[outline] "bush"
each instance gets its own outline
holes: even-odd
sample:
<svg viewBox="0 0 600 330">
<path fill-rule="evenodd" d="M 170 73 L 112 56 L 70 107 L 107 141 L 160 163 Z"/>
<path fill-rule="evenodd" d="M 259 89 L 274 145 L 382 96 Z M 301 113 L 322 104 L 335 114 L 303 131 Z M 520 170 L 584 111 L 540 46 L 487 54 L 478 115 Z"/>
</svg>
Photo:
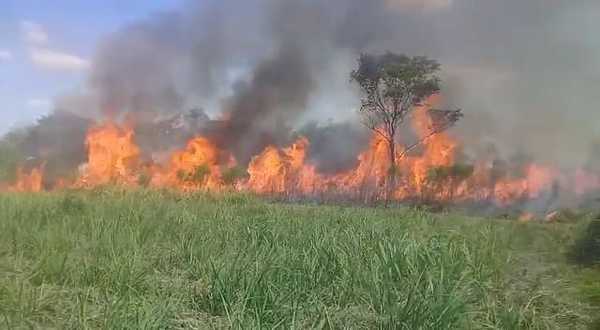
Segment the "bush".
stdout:
<svg viewBox="0 0 600 330">
<path fill-rule="evenodd" d="M 0 182 L 10 182 L 14 180 L 18 163 L 21 161 L 22 157 L 16 147 L 12 144 L 5 140 L 0 141 Z"/>
<path fill-rule="evenodd" d="M 573 245 L 569 254 L 569 259 L 573 262 L 585 266 L 600 265 L 600 219 L 596 219 L 589 224 L 586 229 Z"/>
<path fill-rule="evenodd" d="M 471 176 L 475 168 L 471 165 L 459 164 L 449 166 L 440 166 L 431 168 L 427 173 L 427 180 L 431 182 L 437 182 L 449 180 L 455 180 L 460 181 L 465 180 Z"/>
<path fill-rule="evenodd" d="M 152 177 L 149 173 L 145 172 L 142 172 L 138 177 L 138 184 L 143 187 L 146 187 L 150 184 Z"/>
<path fill-rule="evenodd" d="M 229 168 L 224 171 L 222 175 L 223 182 L 227 185 L 233 185 L 239 181 L 243 180 L 243 179 L 247 178 L 248 174 L 246 170 L 241 167 L 237 166 L 235 167 Z"/>
<path fill-rule="evenodd" d="M 192 171 L 188 172 L 181 170 L 177 172 L 177 176 L 179 180 L 189 183 L 200 184 L 204 182 L 208 175 L 210 175 L 210 169 L 208 165 L 203 164 L 195 167 Z"/>
<path fill-rule="evenodd" d="M 458 186 L 472 175 L 474 171 L 474 166 L 463 164 L 457 164 L 450 166 L 440 166 L 434 167 L 428 170 L 423 191 L 422 192 L 422 202 L 430 203 L 444 201 L 451 201 Z"/>
</svg>

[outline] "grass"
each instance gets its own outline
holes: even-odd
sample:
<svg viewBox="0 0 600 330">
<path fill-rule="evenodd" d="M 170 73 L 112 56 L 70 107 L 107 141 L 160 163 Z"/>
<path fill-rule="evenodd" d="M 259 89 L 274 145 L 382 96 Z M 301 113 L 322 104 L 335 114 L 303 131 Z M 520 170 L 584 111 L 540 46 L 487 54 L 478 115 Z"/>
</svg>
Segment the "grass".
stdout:
<svg viewBox="0 0 600 330">
<path fill-rule="evenodd" d="M 547 225 L 467 218 L 456 215 L 435 215 L 412 209 L 395 209 L 276 204 L 238 194 L 215 195 L 203 194 L 184 195 L 163 191 L 98 190 L 81 192 L 0 195 L 0 329 L 205 329 L 209 328 L 361 329 L 585 329 L 593 326 L 594 300 L 599 298 L 598 272 L 568 264 L 564 255 L 585 223 Z"/>
</svg>

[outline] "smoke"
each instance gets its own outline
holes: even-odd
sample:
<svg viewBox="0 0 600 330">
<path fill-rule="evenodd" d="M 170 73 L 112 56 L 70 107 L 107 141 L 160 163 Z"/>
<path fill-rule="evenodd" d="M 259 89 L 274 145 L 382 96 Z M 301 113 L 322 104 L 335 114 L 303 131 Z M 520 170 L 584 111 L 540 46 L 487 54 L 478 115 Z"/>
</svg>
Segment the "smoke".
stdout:
<svg viewBox="0 0 600 330">
<path fill-rule="evenodd" d="M 318 172 L 326 174 L 333 174 L 342 172 L 356 168 L 358 162 L 357 156 L 369 142 L 370 137 L 367 129 L 355 123 L 350 122 L 321 124 L 317 122 L 309 122 L 297 132 L 299 135 L 307 137 L 311 143 L 310 147 L 309 162 L 315 165 Z"/>
<path fill-rule="evenodd" d="M 178 11 L 158 14 L 114 33 L 101 44 L 93 64 L 88 93 L 94 96 L 103 114 L 179 112 L 194 107 L 203 107 L 212 117 L 228 119 L 214 134 L 218 142 L 229 147 L 243 162 L 267 144 L 286 143 L 292 130 L 299 128 L 307 121 L 332 119 L 336 123 L 352 120 L 358 106 L 356 95 L 348 77 L 359 53 L 391 51 L 433 57 L 442 63 L 447 105 L 463 108 L 466 116 L 453 132 L 464 140 L 466 151 L 474 153 L 490 144 L 495 144 L 506 158 L 515 150 L 547 163 L 566 167 L 583 164 L 598 127 L 600 113 L 595 110 L 594 93 L 600 86 L 600 47 L 593 33 L 599 26 L 591 13 L 600 9 L 598 1 L 522 0 L 490 1 L 453 0 L 289 0 L 210 0 L 200 3 L 190 2 Z M 68 101 L 60 105 L 68 109 Z"/>
<path fill-rule="evenodd" d="M 511 151 L 525 152 L 537 161 L 569 167 L 578 166 L 584 162 L 592 140 L 598 137 L 595 133 L 600 115 L 594 108 L 593 92 L 600 84 L 599 62 L 592 54 L 600 49 L 585 34 L 595 29 L 590 23 L 591 17 L 588 13 L 600 10 L 600 3 L 589 1 L 568 2 L 562 1 L 520 1 L 510 0 L 499 2 L 481 2 L 475 5 L 467 1 L 456 1 L 447 13 L 447 19 L 441 22 L 438 37 L 440 50 L 438 55 L 447 65 L 447 71 L 454 81 L 447 81 L 448 88 L 461 91 L 454 96 L 453 102 L 465 108 L 468 114 L 458 128 L 465 141 L 487 140 L 496 143 L 506 156 Z"/>
<path fill-rule="evenodd" d="M 200 5 L 191 3 L 180 11 L 159 13 L 145 20 L 124 28 L 110 36 L 102 42 L 96 55 L 90 79 L 90 88 L 100 95 L 103 111 L 111 113 L 128 112 L 174 112 L 182 110 L 193 101 L 205 101 L 218 95 L 222 86 L 228 83 L 228 77 L 232 71 L 242 66 L 254 63 L 265 46 L 261 44 L 258 19 L 260 15 L 251 2 L 232 2 L 211 0 Z"/>
<path fill-rule="evenodd" d="M 285 143 L 289 135 L 288 123 L 306 109 L 309 95 L 313 85 L 310 69 L 305 62 L 300 51 L 293 46 L 289 47 L 284 46 L 274 59 L 267 60 L 259 64 L 253 73 L 251 81 L 247 83 L 240 83 L 235 90 L 235 95 L 230 99 L 225 107 L 228 119 L 224 121 L 216 139 L 219 144 L 232 150 L 243 162 L 247 162 L 251 156 L 258 154 L 265 145 L 279 143 Z"/>
</svg>

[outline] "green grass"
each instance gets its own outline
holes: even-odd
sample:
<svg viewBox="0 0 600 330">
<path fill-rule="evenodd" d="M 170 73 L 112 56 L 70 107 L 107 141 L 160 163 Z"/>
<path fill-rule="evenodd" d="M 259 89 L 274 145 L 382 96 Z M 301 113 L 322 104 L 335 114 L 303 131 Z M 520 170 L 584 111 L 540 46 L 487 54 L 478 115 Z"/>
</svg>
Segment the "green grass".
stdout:
<svg viewBox="0 0 600 330">
<path fill-rule="evenodd" d="M 143 191 L 98 190 L 85 192 L 0 195 L 0 329 L 188 329 L 229 328 L 340 329 L 344 328 L 425 329 L 586 329 L 598 310 L 592 305 L 599 288 L 587 290 L 584 285 L 596 285 L 591 274 L 598 275 L 594 270 L 582 270 L 566 262 L 565 254 L 583 224 L 534 224 L 467 218 L 456 215 L 435 215 L 416 210 L 306 205 L 274 204 L 244 195 L 184 195 L 162 191 Z M 582 292 L 589 292 L 593 299 L 587 299 Z"/>
</svg>

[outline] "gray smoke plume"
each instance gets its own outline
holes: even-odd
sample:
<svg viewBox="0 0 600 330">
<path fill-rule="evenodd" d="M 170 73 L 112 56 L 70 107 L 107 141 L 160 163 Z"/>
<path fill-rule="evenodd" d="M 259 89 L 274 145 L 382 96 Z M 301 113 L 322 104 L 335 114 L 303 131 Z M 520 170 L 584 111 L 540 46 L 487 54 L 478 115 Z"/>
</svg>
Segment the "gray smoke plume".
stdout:
<svg viewBox="0 0 600 330">
<path fill-rule="evenodd" d="M 319 173 L 329 174 L 333 174 L 342 172 L 356 168 L 358 161 L 357 154 L 364 150 L 365 146 L 369 145 L 370 133 L 366 128 L 356 123 L 351 122 L 337 123 L 327 123 L 309 122 L 298 131 L 299 135 L 307 137 L 310 142 L 310 149 L 309 162 L 315 165 Z"/>
<path fill-rule="evenodd" d="M 242 162 L 246 162 L 254 155 L 258 154 L 264 146 L 270 144 L 285 143 L 289 136 L 289 120 L 296 118 L 299 113 L 305 111 L 313 82 L 311 77 L 310 70 L 302 56 L 302 51 L 292 46 L 282 48 L 275 58 L 260 63 L 253 74 L 251 82 L 241 83 L 235 90 L 235 94 L 225 107 L 228 117 L 219 128 L 216 140 L 222 147 L 227 147 L 239 157 Z"/>
<path fill-rule="evenodd" d="M 158 14 L 115 33 L 103 42 L 94 61 L 90 81 L 90 93 L 98 98 L 102 111 L 115 115 L 125 112 L 149 113 L 174 112 L 200 106 L 214 117 L 228 116 L 229 120 L 214 135 L 243 159 L 269 143 L 285 143 L 290 131 L 301 126 L 308 120 L 332 119 L 337 122 L 352 119 L 358 104 L 348 76 L 359 53 L 391 51 L 432 57 L 440 61 L 444 72 L 444 91 L 448 105 L 462 107 L 466 116 L 453 132 L 464 140 L 466 151 L 476 152 L 481 145 L 495 144 L 506 158 L 513 150 L 526 153 L 535 159 L 561 166 L 582 165 L 599 128 L 600 112 L 595 111 L 595 92 L 600 86 L 600 46 L 593 33 L 599 26 L 592 15 L 600 9 L 598 1 L 527 0 L 483 1 L 461 0 L 210 0 L 188 3 L 180 11 Z"/>
</svg>

